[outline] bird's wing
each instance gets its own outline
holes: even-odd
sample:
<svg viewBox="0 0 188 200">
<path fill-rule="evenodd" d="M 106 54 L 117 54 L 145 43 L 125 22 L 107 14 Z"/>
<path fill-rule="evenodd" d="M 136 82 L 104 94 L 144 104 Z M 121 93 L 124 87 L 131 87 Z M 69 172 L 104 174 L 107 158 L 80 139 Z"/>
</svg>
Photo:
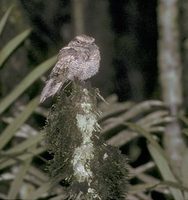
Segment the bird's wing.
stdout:
<svg viewBox="0 0 188 200">
<path fill-rule="evenodd" d="M 46 83 L 45 86 L 42 91 L 40 98 L 40 103 L 44 102 L 45 100 L 51 96 L 53 96 L 59 91 L 62 86 L 62 83 L 61 82 L 57 82 L 53 79 L 49 79 Z"/>
<path fill-rule="evenodd" d="M 60 75 L 61 78 L 64 75 L 65 78 L 68 72 L 69 63 L 74 60 L 76 60 L 78 56 L 77 55 L 77 51 L 74 49 L 70 47 L 65 47 L 61 49 L 58 55 L 58 60 L 56 64 L 52 70 L 51 75 L 50 73 L 50 78 L 57 77 Z"/>
<path fill-rule="evenodd" d="M 53 69 L 48 80 L 46 82 L 45 86 L 42 91 L 40 101 L 41 103 L 51 96 L 53 96 L 60 90 L 63 85 L 67 80 L 67 77 L 69 64 L 71 61 L 77 59 L 77 52 L 73 49 L 69 47 L 64 47 L 66 48 L 61 49 L 58 56 L 58 60 Z"/>
</svg>

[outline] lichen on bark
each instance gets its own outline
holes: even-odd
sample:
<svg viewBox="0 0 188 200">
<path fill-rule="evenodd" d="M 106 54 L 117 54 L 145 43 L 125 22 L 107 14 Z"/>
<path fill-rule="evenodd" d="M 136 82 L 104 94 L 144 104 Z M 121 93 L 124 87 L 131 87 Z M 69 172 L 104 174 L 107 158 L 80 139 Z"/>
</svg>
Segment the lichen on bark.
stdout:
<svg viewBox="0 0 188 200">
<path fill-rule="evenodd" d="M 125 156 L 121 155 L 117 149 L 106 144 L 102 139 L 100 133 L 101 128 L 97 121 L 100 114 L 97 108 L 97 96 L 98 90 L 88 87 L 78 82 L 73 85 L 71 92 L 67 91 L 63 91 L 59 96 L 57 102 L 52 107 L 48 117 L 45 129 L 46 133 L 45 137 L 48 151 L 52 153 L 53 158 L 49 163 L 49 170 L 53 181 L 54 180 L 62 180 L 66 183 L 70 196 L 74 196 L 77 194 L 81 193 L 80 199 L 100 199 L 104 200 L 109 199 L 124 199 L 127 189 L 127 181 L 128 171 L 126 165 L 127 160 L 126 160 Z"/>
</svg>

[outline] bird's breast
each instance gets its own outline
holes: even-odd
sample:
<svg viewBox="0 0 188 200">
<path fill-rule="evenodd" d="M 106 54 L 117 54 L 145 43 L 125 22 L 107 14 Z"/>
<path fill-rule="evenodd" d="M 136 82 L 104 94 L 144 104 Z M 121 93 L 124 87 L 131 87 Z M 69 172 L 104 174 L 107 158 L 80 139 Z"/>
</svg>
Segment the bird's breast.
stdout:
<svg viewBox="0 0 188 200">
<path fill-rule="evenodd" d="M 91 59 L 86 60 L 88 61 L 84 61 L 82 60 L 78 59 L 71 63 L 71 64 L 69 68 L 69 76 L 68 74 L 69 79 L 73 80 L 75 77 L 79 79 L 80 80 L 86 80 L 93 76 L 98 72 L 99 68 L 99 60 L 93 59 L 95 60 Z"/>
</svg>

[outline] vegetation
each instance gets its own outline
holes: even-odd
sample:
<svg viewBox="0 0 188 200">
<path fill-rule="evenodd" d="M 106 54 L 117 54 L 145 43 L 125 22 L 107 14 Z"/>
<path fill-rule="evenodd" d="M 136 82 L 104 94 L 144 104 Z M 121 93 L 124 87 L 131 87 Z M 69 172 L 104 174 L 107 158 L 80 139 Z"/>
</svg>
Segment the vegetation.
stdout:
<svg viewBox="0 0 188 200">
<path fill-rule="evenodd" d="M 99 113 L 98 120 L 101 130 L 96 133 L 95 145 L 99 149 L 96 153 L 97 160 L 91 161 L 91 167 L 96 176 L 92 186 L 102 195 L 103 199 L 122 199 L 118 196 L 121 192 L 128 195 L 122 198 L 137 200 L 148 199 L 165 199 L 184 200 L 188 198 L 188 152 L 186 144 L 188 133 L 188 122 L 183 105 L 183 94 L 181 82 L 181 71 L 179 59 L 180 55 L 178 47 L 179 35 L 177 25 L 173 20 L 168 22 L 172 25 L 166 27 L 164 17 L 160 12 L 164 5 L 168 13 L 174 14 L 173 3 L 170 8 L 164 1 L 159 1 L 160 6 L 158 10 L 160 29 L 159 62 L 161 83 L 162 87 L 161 92 L 164 101 L 158 100 L 145 100 L 138 103 L 131 101 L 119 101 L 116 94 L 110 94 L 103 102 L 101 96 L 96 105 L 96 99 L 93 100 L 95 108 Z M 68 199 L 82 199 L 82 187 L 76 184 L 77 194 L 74 189 L 69 190 L 72 180 L 70 164 L 65 157 L 71 155 L 77 143 L 81 143 L 80 138 L 74 132 L 75 128 L 71 116 L 75 112 L 74 107 L 75 100 L 72 105 L 68 95 L 66 98 L 64 93 L 59 96 L 48 115 L 49 107 L 48 102 L 44 105 L 39 105 L 39 92 L 29 95 L 31 89 L 36 81 L 40 86 L 44 75 L 54 64 L 57 56 L 53 56 L 35 67 L 5 96 L 1 95 L 0 106 L 1 121 L 0 126 L 0 199 L 49 199 L 53 200 Z M 24 46 L 32 33 L 32 29 L 27 29 L 8 41 L 8 43 L 2 45 L 0 52 L 0 71 L 7 67 L 6 63 L 19 49 Z M 0 23 L 0 37 L 2 37 L 13 9 L 11 6 L 1 18 Z M 74 16 L 76 33 L 83 31 L 84 25 L 78 26 L 83 16 Z M 176 45 L 169 47 L 165 35 L 167 31 L 172 41 L 176 41 Z M 169 60 L 162 56 L 169 52 L 175 66 L 171 67 Z M 80 6 L 74 4 L 74 15 L 80 15 L 75 9 L 85 9 L 81 2 Z M 102 156 L 107 152 L 111 155 L 107 161 L 102 163 Z M 72 89 L 75 93 L 79 90 L 77 96 L 70 96 L 77 99 L 82 89 Z M 120 193 L 113 193 L 115 187 L 119 189 Z M 45 129 L 43 128 L 47 115 L 48 119 Z M 174 36 L 172 30 L 174 26 L 177 31 Z M 65 100 L 65 105 L 60 108 L 61 102 Z M 67 129 L 71 130 L 74 134 L 70 135 Z M 168 77 L 173 74 L 173 81 Z M 95 89 L 95 96 L 100 95 Z M 100 146 L 103 142 L 107 146 Z M 121 149 L 121 155 L 117 149 Z M 119 46 L 122 41 L 118 41 Z M 171 89 L 171 85 L 176 86 Z"/>
</svg>

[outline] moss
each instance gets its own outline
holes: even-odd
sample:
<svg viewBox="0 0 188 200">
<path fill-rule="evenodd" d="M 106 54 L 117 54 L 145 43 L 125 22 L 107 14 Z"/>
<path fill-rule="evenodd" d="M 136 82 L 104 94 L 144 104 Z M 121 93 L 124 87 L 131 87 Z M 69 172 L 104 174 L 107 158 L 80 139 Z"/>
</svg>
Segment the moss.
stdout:
<svg viewBox="0 0 188 200">
<path fill-rule="evenodd" d="M 95 141 L 98 145 L 95 149 L 96 149 L 94 157 L 93 161 L 92 159 L 91 167 L 94 174 L 93 180 L 91 184 L 91 187 L 95 189 L 103 200 L 111 200 L 109 199 L 118 200 L 125 199 L 126 194 L 128 190 L 128 186 L 127 182 L 129 173 L 128 172 L 127 163 L 127 159 L 124 154 L 123 156 L 117 148 L 104 144 L 99 145 L 99 141 Z M 98 140 L 97 138 L 94 140 Z"/>
<path fill-rule="evenodd" d="M 81 191 L 83 198 L 87 200 L 94 199 L 100 199 L 104 200 L 115 199 L 119 200 L 124 199 L 127 189 L 127 183 L 128 171 L 126 167 L 127 161 L 125 156 L 121 155 L 118 149 L 105 144 L 100 134 L 100 127 L 97 122 L 98 114 L 99 113 L 96 107 L 96 101 L 97 91 L 93 89 L 89 89 L 84 86 L 75 84 L 71 93 L 67 93 L 65 92 L 60 95 L 56 104 L 52 108 L 49 115 L 45 129 L 46 131 L 46 142 L 48 150 L 53 154 L 53 158 L 49 163 L 49 169 L 52 179 L 58 179 L 60 178 L 68 180 L 69 194 L 74 196 Z"/>
</svg>

